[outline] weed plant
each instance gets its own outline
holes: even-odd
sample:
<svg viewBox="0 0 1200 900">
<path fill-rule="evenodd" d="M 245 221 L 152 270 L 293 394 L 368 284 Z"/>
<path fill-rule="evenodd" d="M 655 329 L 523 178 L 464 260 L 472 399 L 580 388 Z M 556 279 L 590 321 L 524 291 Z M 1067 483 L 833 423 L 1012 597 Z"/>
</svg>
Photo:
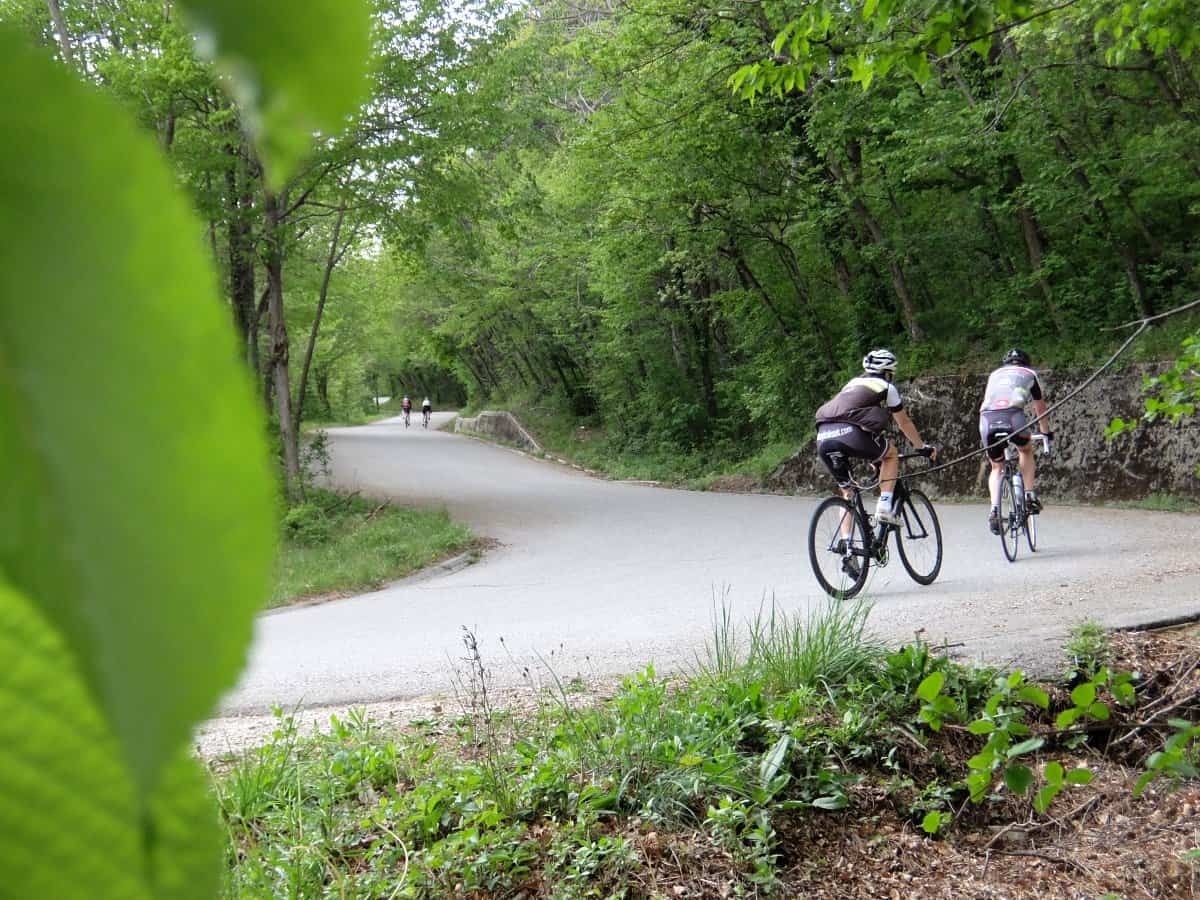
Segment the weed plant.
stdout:
<svg viewBox="0 0 1200 900">
<path fill-rule="evenodd" d="M 271 742 L 234 762 L 216 779 L 229 843 L 229 897 L 422 897 L 541 894 L 564 898 L 618 897 L 645 892 L 645 869 L 662 835 L 684 835 L 691 850 L 736 874 L 742 895 L 778 893 L 782 818 L 824 815 L 854 806 L 857 791 L 884 791 L 892 804 L 932 835 L 951 827 L 970 799 L 986 805 L 1019 793 L 1028 797 L 1025 815 L 1043 812 L 1061 791 L 1082 789 L 1091 773 L 1047 760 L 1043 768 L 1031 765 L 1049 739 L 1048 696 L 1019 676 L 960 666 L 919 641 L 890 653 L 867 631 L 868 602 L 858 601 L 789 614 L 773 606 L 738 628 L 726 603 L 715 604 L 712 637 L 691 678 L 666 679 L 650 668 L 626 679 L 610 701 L 588 704 L 552 672 L 533 712 L 515 717 L 493 707 L 488 666 L 473 633 L 464 632 L 465 657 L 457 678 L 462 714 L 450 723 L 418 722 L 402 735 L 388 736 L 360 715 L 333 721 L 329 732 L 303 737 L 283 714 Z M 1060 739 L 1079 741 L 1114 705 L 1134 700 L 1129 678 L 1102 670 L 1071 692 L 1070 705 L 1056 715 Z M 1191 731 L 1157 760 L 1167 776 L 1186 775 Z"/>
</svg>

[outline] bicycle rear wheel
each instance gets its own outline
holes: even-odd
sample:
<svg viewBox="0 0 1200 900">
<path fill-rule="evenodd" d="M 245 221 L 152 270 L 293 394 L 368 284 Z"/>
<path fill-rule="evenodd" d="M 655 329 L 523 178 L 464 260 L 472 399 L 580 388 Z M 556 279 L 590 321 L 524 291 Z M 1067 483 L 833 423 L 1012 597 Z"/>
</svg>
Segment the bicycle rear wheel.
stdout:
<svg viewBox="0 0 1200 900">
<path fill-rule="evenodd" d="M 914 581 L 922 585 L 930 585 L 937 579 L 942 561 L 942 538 L 939 522 L 931 500 L 920 490 L 911 490 L 899 510 L 900 520 L 895 527 L 895 538 L 902 564 Z"/>
<path fill-rule="evenodd" d="M 868 538 L 866 522 L 853 505 L 843 498 L 831 497 L 822 502 L 814 513 L 810 525 L 808 540 L 809 559 L 815 576 L 824 591 L 835 599 L 848 599 L 856 595 L 866 582 L 869 568 Z"/>
<path fill-rule="evenodd" d="M 1011 478 L 1006 477 L 1001 480 L 999 513 L 1000 517 L 1000 537 L 1006 558 L 1011 562 L 1015 561 L 1018 551 L 1021 525 L 1020 520 L 1020 508 L 1012 486 Z"/>
</svg>

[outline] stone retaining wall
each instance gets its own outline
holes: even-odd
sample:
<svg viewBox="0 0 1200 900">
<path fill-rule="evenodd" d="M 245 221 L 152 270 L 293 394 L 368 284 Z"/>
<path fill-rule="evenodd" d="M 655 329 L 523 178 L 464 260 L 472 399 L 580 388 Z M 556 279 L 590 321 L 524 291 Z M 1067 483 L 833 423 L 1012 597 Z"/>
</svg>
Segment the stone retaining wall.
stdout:
<svg viewBox="0 0 1200 900">
<path fill-rule="evenodd" d="M 1156 492 L 1200 498 L 1200 479 L 1195 476 L 1200 456 L 1200 415 L 1182 421 L 1177 427 L 1164 423 L 1145 425 L 1108 443 L 1103 434 L 1113 417 L 1134 418 L 1141 412 L 1143 376 L 1162 370 L 1158 367 L 1134 366 L 1103 376 L 1049 419 L 1049 427 L 1054 433 L 1054 459 L 1039 464 L 1038 488 L 1049 496 L 1089 501 L 1139 499 Z M 947 460 L 979 447 L 977 410 L 986 380 L 985 375 L 922 378 L 898 385 L 907 408 L 925 439 L 940 445 Z M 811 440 L 767 478 L 767 487 L 774 491 L 826 493 L 833 481 L 818 460 Z M 986 495 L 986 465 L 980 458 L 930 476 L 924 488 L 939 495 Z M 1050 404 L 1083 382 L 1090 372 L 1041 372 Z"/>
<path fill-rule="evenodd" d="M 471 418 L 460 417 L 455 420 L 454 431 L 472 433 L 499 439 L 513 444 L 529 452 L 541 454 L 543 449 L 511 413 L 504 411 L 483 411 Z"/>
</svg>

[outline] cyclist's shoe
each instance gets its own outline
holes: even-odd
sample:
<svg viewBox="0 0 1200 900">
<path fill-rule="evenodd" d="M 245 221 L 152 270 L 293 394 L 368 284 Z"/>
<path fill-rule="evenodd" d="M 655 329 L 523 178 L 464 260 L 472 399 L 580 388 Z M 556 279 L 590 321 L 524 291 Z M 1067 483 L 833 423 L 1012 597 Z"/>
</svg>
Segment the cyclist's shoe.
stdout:
<svg viewBox="0 0 1200 900">
<path fill-rule="evenodd" d="M 991 533 L 998 536 L 1001 532 L 1001 523 L 998 509 L 992 509 L 989 515 L 988 522 Z"/>
<path fill-rule="evenodd" d="M 851 549 L 851 541 L 841 537 L 833 546 L 834 551 L 843 557 L 841 570 L 853 579 L 857 580 L 861 572 L 861 568 Z"/>
<path fill-rule="evenodd" d="M 1041 513 L 1042 509 L 1042 504 L 1036 494 L 1026 493 L 1025 498 L 1025 504 L 1027 512 L 1031 515 L 1036 515 Z"/>
<path fill-rule="evenodd" d="M 875 518 L 877 522 L 889 524 L 893 524 L 899 521 L 899 517 L 894 510 L 891 504 L 886 504 L 881 500 L 876 504 Z"/>
</svg>

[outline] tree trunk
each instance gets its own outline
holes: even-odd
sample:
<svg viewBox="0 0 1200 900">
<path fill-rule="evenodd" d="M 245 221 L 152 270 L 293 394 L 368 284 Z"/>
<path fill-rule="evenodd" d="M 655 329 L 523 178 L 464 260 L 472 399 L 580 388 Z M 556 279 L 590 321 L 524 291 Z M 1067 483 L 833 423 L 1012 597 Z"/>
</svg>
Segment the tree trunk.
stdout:
<svg viewBox="0 0 1200 900">
<path fill-rule="evenodd" d="M 282 210 L 287 206 L 273 191 L 266 191 L 264 199 L 264 237 L 267 251 L 268 309 L 271 349 L 269 364 L 284 455 L 287 498 L 293 502 L 304 499 L 299 457 L 299 442 L 291 409 L 291 393 L 289 381 L 289 346 L 284 309 L 282 277 L 283 258 L 282 237 L 280 233 Z"/>
<path fill-rule="evenodd" d="M 62 14 L 59 0 L 46 0 L 54 28 L 57 33 L 61 52 L 64 62 L 70 66 L 75 66 L 75 61 L 70 38 Z"/>
<path fill-rule="evenodd" d="M 908 285 L 905 273 L 880 224 L 863 201 L 854 190 L 853 185 L 843 169 L 837 162 L 830 160 L 827 167 L 841 184 L 850 200 L 851 209 L 863 224 L 874 243 L 883 248 L 887 262 L 893 289 L 899 302 L 906 329 L 913 344 L 921 343 L 924 338 L 923 332 L 917 320 L 915 306 Z"/>
<path fill-rule="evenodd" d="M 251 369 L 257 370 L 257 341 L 258 327 L 256 305 L 255 264 L 252 229 L 249 215 L 253 205 L 249 172 L 242 156 L 240 146 L 227 142 L 225 152 L 229 158 L 226 168 L 226 210 L 229 287 L 235 325 Z"/>
<path fill-rule="evenodd" d="M 319 332 L 333 270 L 344 254 L 344 249 L 339 250 L 339 243 L 346 210 L 343 205 L 338 212 L 326 261 L 316 310 L 306 349 L 304 360 L 297 388 L 297 396 L 293 414 L 294 418 L 293 432 L 298 434 L 302 423 L 309 374 L 316 342 Z"/>
</svg>

